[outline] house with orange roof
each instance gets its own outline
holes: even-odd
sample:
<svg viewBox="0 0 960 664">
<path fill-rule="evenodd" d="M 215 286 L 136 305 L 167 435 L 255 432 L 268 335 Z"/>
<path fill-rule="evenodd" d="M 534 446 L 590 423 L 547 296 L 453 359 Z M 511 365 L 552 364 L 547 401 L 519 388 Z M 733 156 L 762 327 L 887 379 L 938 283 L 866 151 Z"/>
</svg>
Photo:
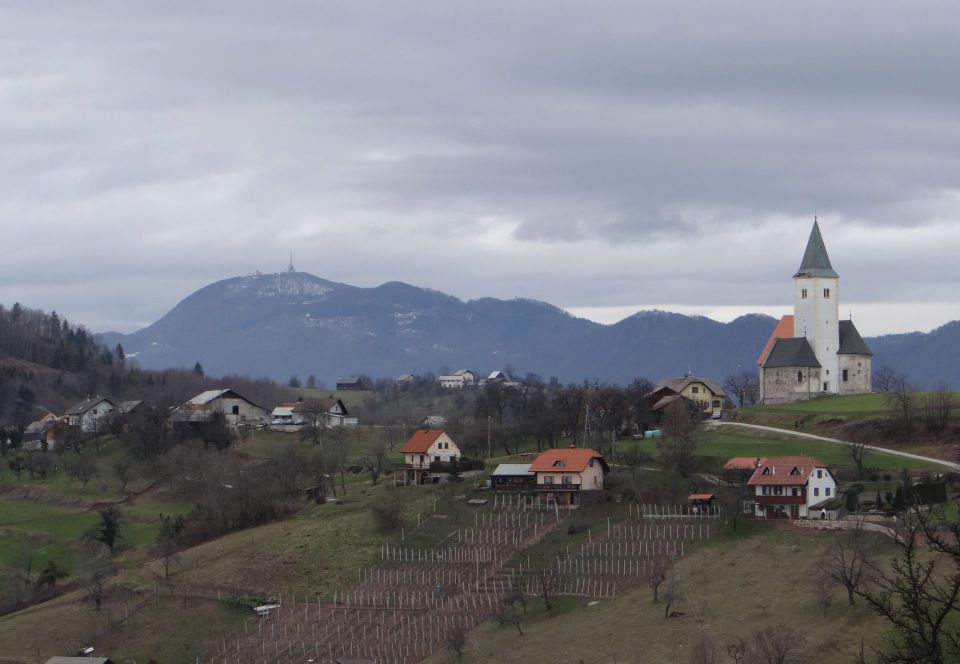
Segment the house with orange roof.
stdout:
<svg viewBox="0 0 960 664">
<path fill-rule="evenodd" d="M 416 431 L 400 449 L 404 457 L 404 467 L 398 472 L 394 472 L 395 484 L 426 484 L 438 482 L 443 473 L 434 464 L 448 463 L 461 459 L 461 453 L 458 447 L 451 437 L 443 429 L 421 429 Z"/>
<path fill-rule="evenodd" d="M 808 456 L 784 456 L 763 459 L 755 469 L 747 483 L 751 498 L 754 502 L 754 516 L 761 518 L 784 518 L 803 519 L 816 514 L 815 506 L 837 496 L 837 482 L 829 468 L 816 458 Z"/>
<path fill-rule="evenodd" d="M 549 449 L 538 455 L 530 466 L 530 471 L 536 475 L 535 490 L 546 498 L 547 502 L 562 505 L 580 505 L 588 493 L 603 490 L 605 483 L 605 477 L 610 468 L 601 453 L 593 449 L 571 447 Z"/>
</svg>

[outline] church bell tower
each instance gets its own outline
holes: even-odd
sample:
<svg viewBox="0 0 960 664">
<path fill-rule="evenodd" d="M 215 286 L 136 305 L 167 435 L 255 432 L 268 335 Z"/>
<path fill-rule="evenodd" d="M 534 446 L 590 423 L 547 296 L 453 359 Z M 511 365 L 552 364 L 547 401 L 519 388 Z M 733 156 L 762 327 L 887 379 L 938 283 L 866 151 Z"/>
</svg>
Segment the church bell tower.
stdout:
<svg viewBox="0 0 960 664">
<path fill-rule="evenodd" d="M 806 337 L 821 366 L 821 391 L 829 393 L 840 393 L 840 383 L 838 353 L 840 342 L 839 319 L 839 276 L 832 268 L 817 221 L 815 220 L 800 267 L 794 276 L 794 337 Z"/>
</svg>

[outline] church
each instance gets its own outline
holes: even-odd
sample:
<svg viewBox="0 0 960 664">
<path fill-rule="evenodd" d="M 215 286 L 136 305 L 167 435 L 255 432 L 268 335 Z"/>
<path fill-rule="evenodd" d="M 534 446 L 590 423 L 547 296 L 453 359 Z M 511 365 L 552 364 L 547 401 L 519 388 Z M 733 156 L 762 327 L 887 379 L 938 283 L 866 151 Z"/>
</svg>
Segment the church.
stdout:
<svg viewBox="0 0 960 664">
<path fill-rule="evenodd" d="M 871 371 L 872 353 L 858 332 L 852 320 L 839 320 L 839 276 L 831 264 L 818 224 L 815 219 L 800 267 L 794 276 L 794 314 L 782 316 L 758 358 L 760 377 L 760 403 L 775 404 L 807 400 L 821 395 L 866 393 L 871 391 Z"/>
</svg>

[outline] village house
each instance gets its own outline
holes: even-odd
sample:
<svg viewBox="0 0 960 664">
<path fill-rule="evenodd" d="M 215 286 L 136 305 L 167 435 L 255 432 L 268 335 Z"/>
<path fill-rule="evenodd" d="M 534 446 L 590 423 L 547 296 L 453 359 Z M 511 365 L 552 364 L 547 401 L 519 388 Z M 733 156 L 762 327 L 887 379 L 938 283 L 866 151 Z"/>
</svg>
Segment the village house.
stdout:
<svg viewBox="0 0 960 664">
<path fill-rule="evenodd" d="M 89 433 L 104 430 L 105 421 L 117 407 L 115 403 L 105 397 L 93 396 L 77 404 L 66 412 L 67 423 L 71 426 L 76 427 L 85 433 Z"/>
<path fill-rule="evenodd" d="M 651 409 L 655 412 L 661 412 L 672 403 L 682 398 L 693 404 L 707 417 L 719 418 L 728 400 L 724 391 L 716 381 L 708 378 L 688 374 L 683 376 L 662 379 L 647 396 L 647 400 L 651 403 Z"/>
<path fill-rule="evenodd" d="M 60 417 L 49 411 L 41 417 L 28 425 L 24 431 L 20 447 L 25 451 L 36 451 L 46 449 L 57 449 L 65 436 L 69 428 L 65 417 Z"/>
<path fill-rule="evenodd" d="M 232 425 L 249 424 L 260 424 L 267 416 L 267 410 L 231 389 L 210 390 L 203 392 L 171 411 L 171 418 L 176 422 L 204 422 L 209 421 L 218 413 L 222 413 L 225 417 L 227 422 Z"/>
<path fill-rule="evenodd" d="M 440 429 L 426 429 L 416 431 L 400 450 L 404 458 L 404 467 L 394 474 L 395 484 L 425 484 L 438 482 L 443 472 L 435 466 L 431 467 L 431 464 L 449 463 L 457 460 L 461 457 L 461 453 L 457 445 L 447 433 Z"/>
<path fill-rule="evenodd" d="M 363 379 L 353 376 L 348 377 L 338 378 L 336 382 L 336 389 L 343 391 L 362 391 L 367 389 L 362 380 Z"/>
<path fill-rule="evenodd" d="M 460 369 L 450 374 L 446 375 L 442 375 L 438 377 L 441 387 L 448 389 L 461 389 L 465 387 L 476 385 L 478 378 L 477 374 L 467 369 Z"/>
<path fill-rule="evenodd" d="M 747 483 L 754 506 L 754 515 L 761 518 L 781 518 L 804 519 L 810 516 L 817 516 L 815 506 L 836 496 L 837 482 L 828 467 L 814 457 L 804 456 L 783 456 L 761 459 Z"/>
<path fill-rule="evenodd" d="M 579 448 L 572 447 L 549 449 L 538 455 L 530 466 L 530 470 L 536 474 L 535 488 L 538 494 L 542 494 L 549 503 L 572 506 L 581 504 L 589 493 L 602 490 L 605 484 L 605 478 L 609 468 L 601 453 L 589 448 Z"/>
<path fill-rule="evenodd" d="M 839 275 L 832 267 L 818 224 L 815 219 L 799 269 L 794 275 L 794 313 L 781 318 L 758 357 L 760 388 L 760 402 L 766 404 L 786 403 L 809 399 L 822 394 L 857 394 L 871 391 L 872 352 L 862 338 L 852 320 L 839 320 Z"/>
<path fill-rule="evenodd" d="M 317 399 L 306 399 L 294 405 L 292 410 L 293 414 L 293 420 L 295 424 L 311 424 L 330 427 L 335 426 L 354 426 L 358 424 L 358 418 L 350 415 L 344 403 L 340 398 L 332 397 Z"/>
</svg>

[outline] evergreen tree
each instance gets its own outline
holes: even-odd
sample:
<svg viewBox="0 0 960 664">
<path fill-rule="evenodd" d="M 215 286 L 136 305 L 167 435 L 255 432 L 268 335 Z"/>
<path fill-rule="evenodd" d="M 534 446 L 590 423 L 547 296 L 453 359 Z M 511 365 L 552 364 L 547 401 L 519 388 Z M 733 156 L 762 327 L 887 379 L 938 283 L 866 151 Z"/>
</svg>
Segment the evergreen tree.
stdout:
<svg viewBox="0 0 960 664">
<path fill-rule="evenodd" d="M 194 367 L 193 371 L 197 374 L 202 377 L 205 375 L 204 370 L 200 362 L 198 361 L 197 361 Z"/>
</svg>

